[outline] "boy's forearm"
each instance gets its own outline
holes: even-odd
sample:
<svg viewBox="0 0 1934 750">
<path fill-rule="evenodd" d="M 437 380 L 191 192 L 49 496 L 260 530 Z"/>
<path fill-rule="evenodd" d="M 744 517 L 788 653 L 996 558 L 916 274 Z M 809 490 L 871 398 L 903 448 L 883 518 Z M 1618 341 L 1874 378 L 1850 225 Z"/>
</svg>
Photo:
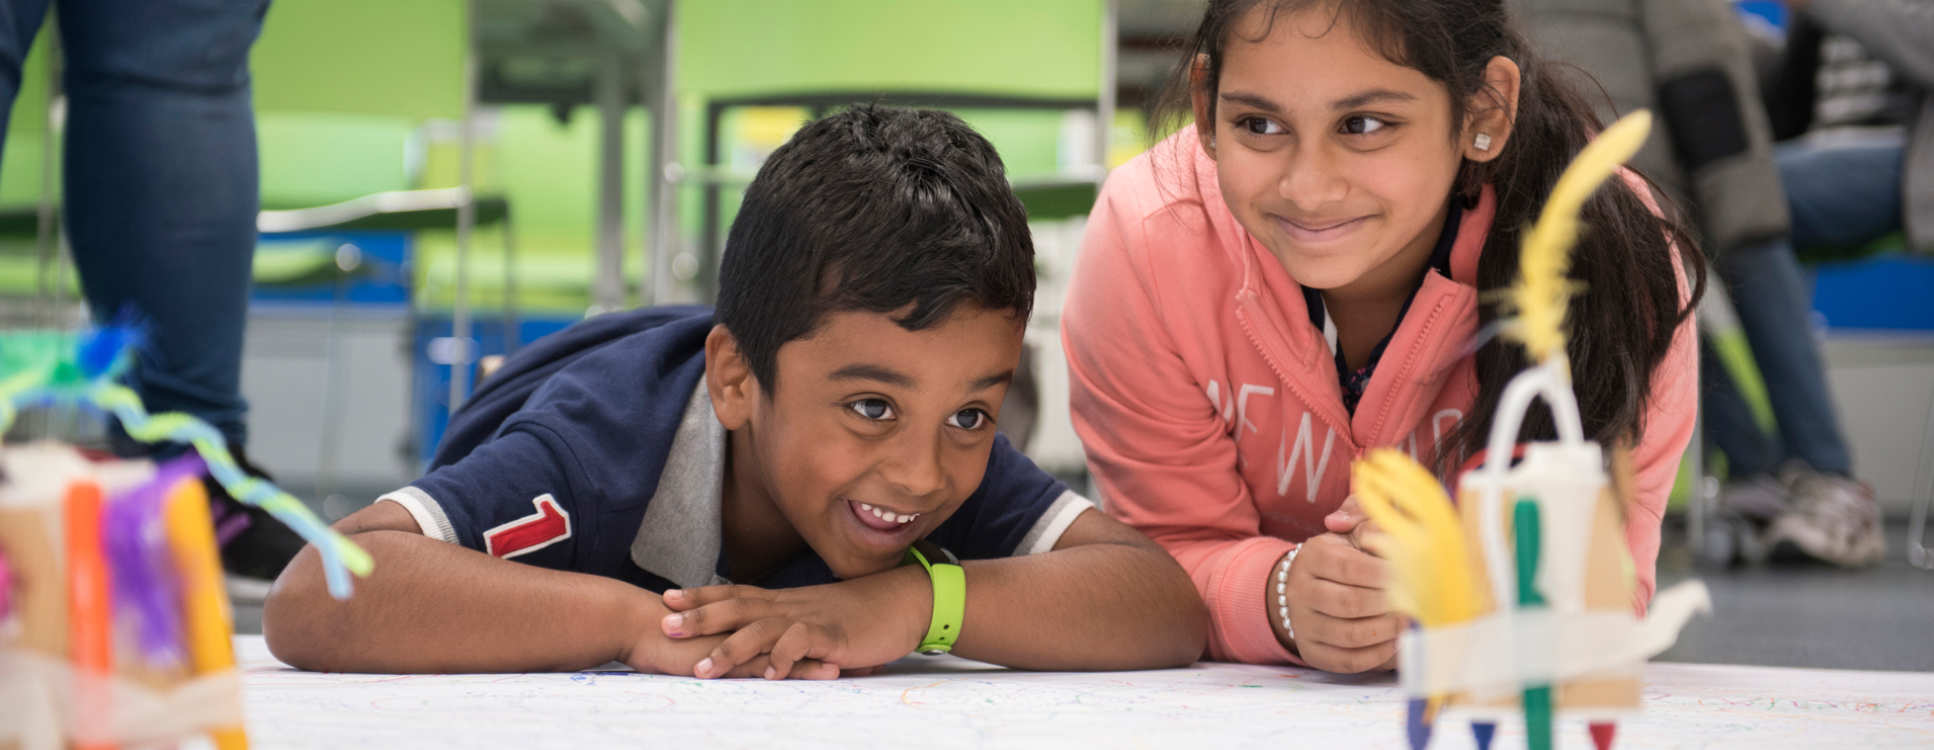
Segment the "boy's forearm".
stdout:
<svg viewBox="0 0 1934 750">
<path fill-rule="evenodd" d="M 1110 543 L 1081 545 L 1032 556 L 965 563 L 967 603 L 959 640 L 952 651 L 962 657 L 1019 668 L 1046 670 L 1137 669 L 1183 666 L 1197 661 L 1205 648 L 1209 615 L 1186 574 L 1165 552 L 1152 546 Z"/>
<path fill-rule="evenodd" d="M 351 535 L 377 561 L 373 574 L 356 582 L 355 594 L 345 602 L 328 596 L 315 549 L 305 548 L 280 576 L 264 607 L 264 629 L 271 652 L 294 667 L 322 671 L 406 673 L 554 671 L 594 667 L 619 658 L 635 637 L 656 630 L 651 593 L 613 579 L 546 569 L 497 559 L 469 549 L 404 531 L 376 530 Z"/>
</svg>

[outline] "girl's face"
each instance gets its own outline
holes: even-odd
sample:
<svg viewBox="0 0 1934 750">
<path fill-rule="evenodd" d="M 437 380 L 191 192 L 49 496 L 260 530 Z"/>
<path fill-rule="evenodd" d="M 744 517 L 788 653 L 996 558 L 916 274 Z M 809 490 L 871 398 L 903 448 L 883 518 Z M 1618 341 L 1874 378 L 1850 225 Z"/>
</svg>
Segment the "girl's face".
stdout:
<svg viewBox="0 0 1934 750">
<path fill-rule="evenodd" d="M 1449 90 L 1418 71 L 1389 61 L 1358 38 L 1344 15 L 1319 5 L 1271 17 L 1267 6 L 1254 9 L 1233 26 L 1225 45 L 1218 91 L 1196 90 L 1198 133 L 1214 133 L 1205 146 L 1218 163 L 1220 189 L 1231 211 L 1249 233 L 1276 255 L 1299 284 L 1323 290 L 1356 289 L 1372 291 L 1410 281 L 1426 262 L 1441 229 L 1450 192 L 1469 140 L 1452 122 Z M 1208 96 L 1215 96 L 1210 116 Z"/>
</svg>

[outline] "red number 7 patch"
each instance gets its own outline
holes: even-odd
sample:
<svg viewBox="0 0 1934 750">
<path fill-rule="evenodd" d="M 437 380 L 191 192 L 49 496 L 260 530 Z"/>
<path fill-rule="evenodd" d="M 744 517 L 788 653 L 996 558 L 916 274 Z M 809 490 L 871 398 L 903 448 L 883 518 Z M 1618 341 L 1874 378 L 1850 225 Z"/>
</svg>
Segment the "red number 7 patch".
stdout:
<svg viewBox="0 0 1934 750">
<path fill-rule="evenodd" d="M 532 502 L 537 512 L 487 530 L 484 534 L 487 555 L 508 559 L 539 550 L 569 538 L 573 534 L 570 518 L 552 496 L 547 493 L 534 498 Z"/>
</svg>

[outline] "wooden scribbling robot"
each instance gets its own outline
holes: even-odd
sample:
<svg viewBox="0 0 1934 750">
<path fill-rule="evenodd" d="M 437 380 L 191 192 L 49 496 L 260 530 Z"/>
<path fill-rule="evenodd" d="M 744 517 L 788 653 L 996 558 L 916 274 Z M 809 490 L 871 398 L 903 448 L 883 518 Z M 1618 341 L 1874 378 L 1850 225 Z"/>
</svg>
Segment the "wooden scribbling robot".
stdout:
<svg viewBox="0 0 1934 750">
<path fill-rule="evenodd" d="M 1639 709 L 1643 663 L 1670 645 L 1691 615 L 1709 608 L 1708 592 L 1695 580 L 1654 596 L 1645 619 L 1634 614 L 1636 574 L 1625 540 L 1624 508 L 1632 493 L 1629 455 L 1585 439 L 1564 350 L 1564 317 L 1571 290 L 1566 279 L 1567 254 L 1578 229 L 1578 211 L 1592 191 L 1641 145 L 1650 129 L 1650 114 L 1641 110 L 1616 122 L 1580 153 L 1556 186 L 1536 226 L 1525 235 L 1520 279 L 1510 292 L 1515 321 L 1509 333 L 1526 347 L 1535 365 L 1514 376 L 1501 397 L 1482 463 L 1460 476 L 1457 503 L 1425 468 L 1397 449 L 1374 450 L 1353 466 L 1353 491 L 1380 533 L 1370 544 L 1392 564 L 1391 599 L 1416 625 L 1399 640 L 1400 681 L 1409 696 L 1408 732 L 1413 748 L 1427 745 L 1434 722 L 1446 710 L 1469 718 L 1478 747 L 1488 748 L 1499 720 L 1521 712 L 1529 748 L 1552 748 L 1555 715 L 1585 719 L 1600 750 L 1611 745 L 1617 720 Z M 1526 412 L 1539 399 L 1551 409 L 1558 439 L 1519 445 L 1516 439 Z"/>
<path fill-rule="evenodd" d="M 264 480 L 244 474 L 211 426 L 185 414 L 148 414 L 135 393 L 116 382 L 138 335 L 130 326 L 109 326 L 82 334 L 28 331 L 0 333 L 0 434 L 23 407 L 55 407 L 114 417 L 135 440 L 189 443 L 196 451 L 168 462 L 99 460 L 58 441 L 0 445 L 0 749 L 155 747 L 206 737 L 222 750 L 245 749 L 240 678 L 234 667 L 230 619 L 203 476 L 211 476 L 239 501 L 264 508 L 320 550 L 331 592 L 340 599 L 351 595 L 351 575 L 367 575 L 373 564 L 367 553 L 322 523 L 296 499 Z"/>
</svg>

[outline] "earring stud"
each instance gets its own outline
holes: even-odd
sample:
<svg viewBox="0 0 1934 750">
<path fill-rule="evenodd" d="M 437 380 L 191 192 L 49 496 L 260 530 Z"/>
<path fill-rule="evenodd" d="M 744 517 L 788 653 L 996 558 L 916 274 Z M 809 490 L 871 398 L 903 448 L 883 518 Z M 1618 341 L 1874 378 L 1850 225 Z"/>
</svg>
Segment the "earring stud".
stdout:
<svg viewBox="0 0 1934 750">
<path fill-rule="evenodd" d="M 1476 149 L 1480 151 L 1489 151 L 1492 143 L 1491 136 L 1485 133 L 1480 133 L 1475 136 L 1473 144 Z"/>
</svg>

